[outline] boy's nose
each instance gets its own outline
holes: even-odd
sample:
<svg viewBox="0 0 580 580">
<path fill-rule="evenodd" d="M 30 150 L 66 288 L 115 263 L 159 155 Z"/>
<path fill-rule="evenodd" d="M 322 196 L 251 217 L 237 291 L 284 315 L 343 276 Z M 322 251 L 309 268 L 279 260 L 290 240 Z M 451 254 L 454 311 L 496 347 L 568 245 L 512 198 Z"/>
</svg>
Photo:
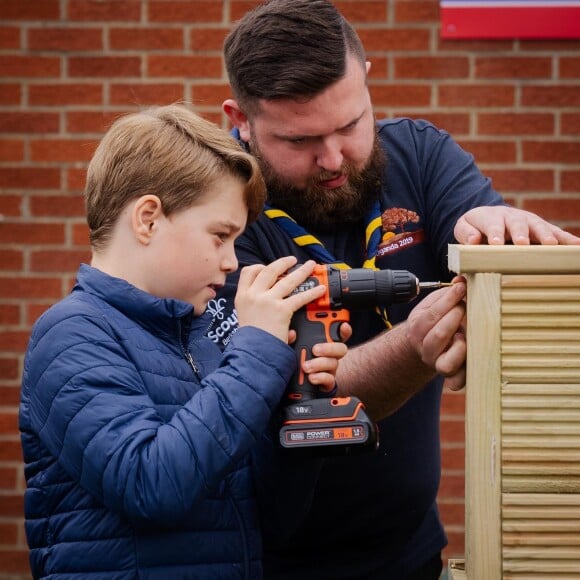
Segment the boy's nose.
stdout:
<svg viewBox="0 0 580 580">
<path fill-rule="evenodd" d="M 238 267 L 238 260 L 233 245 L 232 248 L 226 255 L 222 261 L 222 268 L 225 272 L 230 273 L 236 271 Z"/>
</svg>

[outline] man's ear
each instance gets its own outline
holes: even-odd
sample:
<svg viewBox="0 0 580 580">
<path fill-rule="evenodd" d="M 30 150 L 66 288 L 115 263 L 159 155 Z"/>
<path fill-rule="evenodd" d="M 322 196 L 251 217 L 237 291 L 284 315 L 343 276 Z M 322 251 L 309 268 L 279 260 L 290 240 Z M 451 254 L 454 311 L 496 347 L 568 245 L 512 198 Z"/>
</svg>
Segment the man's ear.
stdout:
<svg viewBox="0 0 580 580">
<path fill-rule="evenodd" d="M 149 244 L 156 230 L 157 221 L 163 215 L 162 204 L 158 196 L 148 194 L 137 199 L 132 209 L 131 220 L 133 230 L 138 241 L 145 245 Z"/>
<path fill-rule="evenodd" d="M 222 106 L 223 110 L 233 125 L 235 127 L 239 130 L 241 139 L 246 142 L 250 142 L 250 126 L 248 118 L 242 111 L 234 99 L 227 99 Z"/>
<path fill-rule="evenodd" d="M 370 61 L 366 61 L 365 63 L 366 67 L 366 71 L 367 75 L 369 74 L 371 67 L 371 63 Z"/>
</svg>

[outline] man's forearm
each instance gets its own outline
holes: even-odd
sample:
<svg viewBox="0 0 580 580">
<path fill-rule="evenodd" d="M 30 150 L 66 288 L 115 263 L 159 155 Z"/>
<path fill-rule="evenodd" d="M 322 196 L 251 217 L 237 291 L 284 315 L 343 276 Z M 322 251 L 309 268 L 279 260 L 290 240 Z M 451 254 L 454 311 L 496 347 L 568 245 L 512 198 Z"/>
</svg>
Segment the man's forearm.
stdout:
<svg viewBox="0 0 580 580">
<path fill-rule="evenodd" d="M 405 322 L 350 350 L 348 354 L 341 360 L 337 374 L 337 382 L 340 396 L 352 395 L 361 399 L 364 403 L 368 413 L 375 421 L 391 414 L 415 394 L 421 390 L 425 383 L 435 376 L 435 370 L 422 362 L 416 350 L 410 345 L 405 332 Z"/>
</svg>

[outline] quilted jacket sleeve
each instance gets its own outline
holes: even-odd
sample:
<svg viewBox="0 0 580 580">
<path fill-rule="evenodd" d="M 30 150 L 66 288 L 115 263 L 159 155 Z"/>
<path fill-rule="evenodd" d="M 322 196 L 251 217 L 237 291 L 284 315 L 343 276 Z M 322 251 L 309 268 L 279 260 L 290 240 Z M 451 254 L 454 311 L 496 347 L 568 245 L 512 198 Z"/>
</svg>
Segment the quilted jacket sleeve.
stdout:
<svg viewBox="0 0 580 580">
<path fill-rule="evenodd" d="M 162 381 L 169 389 L 193 378 L 170 373 L 172 365 L 180 368 L 183 361 L 167 364 L 168 373 L 150 378 L 147 365 L 136 366 L 103 319 L 78 315 L 61 319 L 47 318 L 33 333 L 25 366 L 21 428 L 37 433 L 42 443 L 72 477 L 109 507 L 130 517 L 171 521 L 183 517 L 241 461 L 264 431 L 294 369 L 294 354 L 285 343 L 256 328 L 242 328 L 236 333 L 217 370 L 206 377 L 195 394 L 167 421 L 160 416 L 144 387 L 144 380 Z M 153 362 L 160 354 L 146 351 L 143 356 Z"/>
</svg>

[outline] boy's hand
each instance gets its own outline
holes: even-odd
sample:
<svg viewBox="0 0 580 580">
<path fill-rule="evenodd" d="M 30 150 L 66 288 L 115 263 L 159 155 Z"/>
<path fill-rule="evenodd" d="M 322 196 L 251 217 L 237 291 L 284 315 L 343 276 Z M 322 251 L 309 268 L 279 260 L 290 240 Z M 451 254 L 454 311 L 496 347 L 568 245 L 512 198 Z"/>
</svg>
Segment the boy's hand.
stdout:
<svg viewBox="0 0 580 580">
<path fill-rule="evenodd" d="M 312 348 L 312 353 L 315 357 L 302 363 L 302 370 L 309 375 L 308 379 L 310 383 L 319 387 L 321 391 L 326 392 L 332 391 L 335 385 L 335 378 L 338 367 L 339 360 L 347 354 L 347 347 L 344 343 L 349 339 L 352 334 L 352 327 L 347 323 L 342 323 L 340 329 L 340 334 L 342 342 L 328 342 L 315 344 Z"/>
<path fill-rule="evenodd" d="M 289 269 L 297 263 L 296 257 L 288 256 L 277 260 L 266 266 L 258 264 L 245 267 L 241 270 L 235 301 L 235 305 L 240 326 L 254 326 L 272 334 L 284 342 L 288 342 L 289 336 L 289 327 L 293 313 L 310 302 L 322 296 L 326 289 L 324 285 L 320 285 L 302 292 L 290 296 L 291 292 L 303 282 L 314 270 L 315 262 L 310 260 L 288 274 Z"/>
</svg>

